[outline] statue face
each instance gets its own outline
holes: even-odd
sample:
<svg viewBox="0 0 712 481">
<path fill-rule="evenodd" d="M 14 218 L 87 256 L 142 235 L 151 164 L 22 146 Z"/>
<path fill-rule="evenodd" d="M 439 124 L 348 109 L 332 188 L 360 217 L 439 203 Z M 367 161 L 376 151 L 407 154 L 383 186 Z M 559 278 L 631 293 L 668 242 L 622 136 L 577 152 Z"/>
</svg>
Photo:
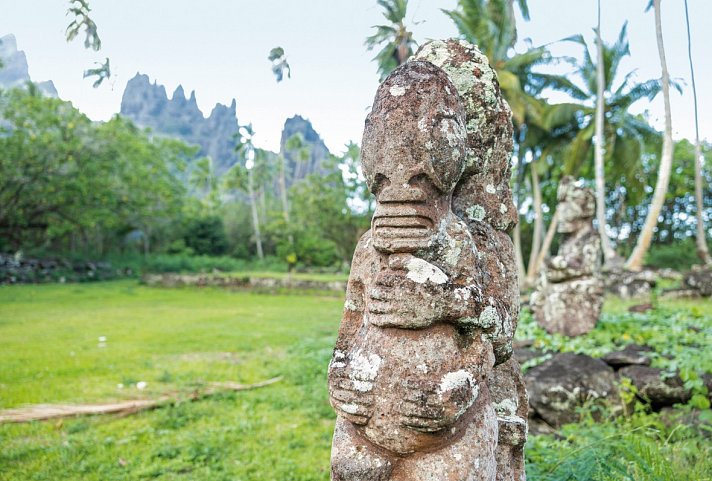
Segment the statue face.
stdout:
<svg viewBox="0 0 712 481">
<path fill-rule="evenodd" d="M 412 252 L 429 246 L 441 220 L 450 210 L 450 196 L 442 193 L 438 190 L 433 181 L 425 172 L 423 166 L 406 169 L 401 164 L 395 167 L 387 161 L 375 176 L 375 184 L 372 189 L 377 202 L 372 224 L 372 239 L 376 249 L 387 253 L 402 252 Z"/>
<path fill-rule="evenodd" d="M 560 217 L 557 229 L 558 232 L 564 234 L 569 234 L 575 232 L 579 229 L 580 221 L 581 219 L 579 209 L 576 209 L 576 205 L 570 201 L 566 201 L 559 204 L 560 213 Z"/>
<path fill-rule="evenodd" d="M 595 198 L 591 189 L 575 186 L 573 177 L 565 176 L 561 181 L 558 188 L 557 195 L 559 202 L 559 223 L 557 227 L 558 232 L 564 234 L 570 234 L 578 231 L 591 223 L 591 221 L 595 214 Z"/>
<path fill-rule="evenodd" d="M 372 225 L 373 246 L 384 253 L 411 252 L 431 245 L 440 223 L 450 212 L 451 193 L 464 168 L 466 131 L 464 108 L 456 90 L 444 72 L 430 63 L 413 61 L 401 66 L 386 79 L 379 89 L 371 112 L 367 118 L 362 145 L 362 162 L 364 175 L 377 202 Z"/>
</svg>

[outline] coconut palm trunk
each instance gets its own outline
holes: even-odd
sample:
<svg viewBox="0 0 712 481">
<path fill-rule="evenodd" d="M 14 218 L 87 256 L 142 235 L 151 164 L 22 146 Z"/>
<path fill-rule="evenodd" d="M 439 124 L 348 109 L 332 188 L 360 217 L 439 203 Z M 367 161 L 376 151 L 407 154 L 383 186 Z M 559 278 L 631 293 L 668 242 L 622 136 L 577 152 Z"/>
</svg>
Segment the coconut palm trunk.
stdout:
<svg viewBox="0 0 712 481">
<path fill-rule="evenodd" d="M 552 217 L 542 244 L 534 265 L 534 269 L 530 273 L 530 274 L 534 280 L 539 273 L 549 253 L 558 224 L 559 211 L 557 209 Z"/>
<path fill-rule="evenodd" d="M 604 100 L 605 83 L 603 45 L 601 35 L 601 9 L 600 0 L 598 0 L 598 23 L 596 33 L 597 55 L 597 96 L 595 116 L 595 149 L 594 158 L 596 202 L 596 213 L 604 258 L 608 262 L 616 256 L 606 231 L 606 221 L 604 157 L 605 147 L 604 120 L 605 98 Z"/>
<path fill-rule="evenodd" d="M 653 198 L 642 229 L 634 249 L 626 263 L 626 267 L 631 270 L 642 270 L 644 258 L 651 244 L 653 235 L 666 195 L 671 173 L 673 149 L 670 101 L 669 91 L 670 87 L 669 73 L 667 67 L 665 55 L 661 22 L 661 0 L 653 0 L 657 43 L 662 73 L 662 90 L 665 113 L 665 120 L 662 151 L 657 181 L 653 194 Z"/>
<path fill-rule="evenodd" d="M 535 214 L 533 230 L 531 252 L 529 257 L 526 281 L 527 286 L 532 286 L 536 279 L 537 263 L 537 259 L 540 251 L 543 232 L 543 225 L 542 198 L 538 174 L 534 163 L 530 165 L 533 200 L 533 206 Z"/>
<path fill-rule="evenodd" d="M 696 87 L 692 54 L 691 38 L 688 5 L 687 0 L 684 1 L 688 44 L 688 56 L 690 67 L 691 80 L 693 96 L 695 129 L 695 184 L 696 218 L 697 222 L 696 229 L 696 241 L 697 253 L 703 263 L 708 264 L 712 262 L 707 244 L 704 219 L 703 214 L 704 210 L 703 197 L 703 186 L 702 171 L 703 159 L 701 153 L 701 146 L 699 136 L 698 107 Z"/>
<path fill-rule="evenodd" d="M 256 246 L 258 257 L 261 261 L 264 257 L 261 236 L 259 218 L 257 208 L 257 201 L 253 182 L 253 169 L 248 169 L 248 194 L 250 199 L 250 203 Z"/>
</svg>

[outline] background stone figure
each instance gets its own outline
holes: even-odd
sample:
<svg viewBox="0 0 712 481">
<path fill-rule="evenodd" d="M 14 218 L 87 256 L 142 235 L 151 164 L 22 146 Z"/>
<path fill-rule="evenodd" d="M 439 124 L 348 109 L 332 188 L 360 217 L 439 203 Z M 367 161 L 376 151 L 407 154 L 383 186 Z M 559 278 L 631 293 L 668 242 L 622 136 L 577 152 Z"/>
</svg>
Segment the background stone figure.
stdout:
<svg viewBox="0 0 712 481">
<path fill-rule="evenodd" d="M 601 266 L 600 238 L 593 228 L 592 220 L 595 214 L 595 198 L 591 189 L 575 186 L 573 178 L 567 176 L 560 181 L 558 192 L 560 218 L 557 232 L 564 234 L 557 255 L 549 260 L 535 292 L 531 295 L 531 307 L 538 324 L 551 333 L 559 333 L 569 336 L 577 336 L 588 332 L 593 329 L 600 315 L 604 290 L 600 272 Z"/>
<path fill-rule="evenodd" d="M 520 478 L 498 477 L 498 413 L 489 392 L 494 365 L 506 362 L 511 354 L 511 339 L 517 318 L 518 300 L 510 287 L 517 285 L 516 275 L 506 278 L 514 269 L 511 242 L 503 231 L 508 223 L 501 222 L 496 229 L 479 210 L 489 206 L 476 195 L 500 189 L 508 193 L 508 159 L 511 152 L 511 127 L 508 108 L 499 95 L 494 75 L 481 81 L 484 69 L 478 68 L 481 54 L 465 43 L 460 51 L 473 79 L 466 90 L 455 82 L 452 73 L 417 58 L 394 71 L 380 86 L 365 128 L 362 155 L 364 173 L 377 202 L 372 227 L 361 239 L 354 255 L 342 323 L 329 370 L 330 401 L 338 414 L 332 449 L 332 480 L 474 480 L 523 479 L 523 465 Z M 509 128 L 509 151 L 491 157 L 488 165 L 506 172 L 489 173 L 486 159 L 474 157 L 486 148 L 469 133 L 478 130 L 471 114 L 483 91 L 471 95 L 475 83 L 494 84 L 493 109 L 505 107 L 501 114 L 503 138 Z M 497 382 L 502 400 L 517 398 L 512 418 L 521 414 L 518 381 Z M 505 214 L 512 200 L 501 192 L 493 216 Z M 463 220 L 468 208 L 473 215 L 467 219 L 480 229 L 474 229 Z M 474 178 L 493 181 L 478 189 Z M 494 161 L 504 157 L 501 169 Z M 496 248 L 505 250 L 497 257 Z M 502 372 L 512 369 L 509 362 Z"/>
</svg>

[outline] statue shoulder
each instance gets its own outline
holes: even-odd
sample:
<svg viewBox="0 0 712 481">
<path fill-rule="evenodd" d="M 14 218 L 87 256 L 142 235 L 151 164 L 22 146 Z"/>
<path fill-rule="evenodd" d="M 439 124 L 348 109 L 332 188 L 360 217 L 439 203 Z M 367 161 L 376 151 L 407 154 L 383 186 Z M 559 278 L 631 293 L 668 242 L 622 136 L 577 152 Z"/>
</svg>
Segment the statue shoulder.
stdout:
<svg viewBox="0 0 712 481">
<path fill-rule="evenodd" d="M 361 274 L 365 267 L 372 264 L 375 253 L 372 244 L 371 230 L 370 229 L 362 235 L 357 244 L 352 258 L 351 267 L 350 280 L 360 279 L 362 276 Z"/>
</svg>

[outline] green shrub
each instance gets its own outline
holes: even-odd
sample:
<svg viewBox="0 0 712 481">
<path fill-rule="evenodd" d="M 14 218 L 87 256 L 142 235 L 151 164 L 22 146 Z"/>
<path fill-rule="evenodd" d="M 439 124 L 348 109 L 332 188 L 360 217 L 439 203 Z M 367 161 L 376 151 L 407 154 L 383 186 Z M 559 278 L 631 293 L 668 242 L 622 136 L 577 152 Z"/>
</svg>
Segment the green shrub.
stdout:
<svg viewBox="0 0 712 481">
<path fill-rule="evenodd" d="M 709 423 L 709 410 L 701 412 L 678 411 L 664 414 L 647 414 L 639 412 L 631 416 L 608 420 L 601 423 L 594 421 L 592 416 L 586 416 L 582 423 L 564 425 L 556 435 L 530 436 L 526 449 L 527 479 L 531 481 L 694 481 L 709 480 L 712 472 L 712 447 L 707 438 L 711 429 Z"/>
<path fill-rule="evenodd" d="M 184 237 L 185 245 L 198 255 L 208 255 L 219 256 L 225 254 L 228 248 L 228 242 L 222 220 L 218 217 L 205 217 L 201 218 L 191 219 L 186 227 Z"/>
<path fill-rule="evenodd" d="M 146 257 L 141 266 L 142 272 L 163 273 L 193 273 L 218 271 L 223 272 L 233 272 L 250 270 L 286 272 L 286 263 L 274 258 L 267 258 L 262 261 L 256 260 L 247 260 L 224 256 L 201 256 L 160 254 Z"/>
<path fill-rule="evenodd" d="M 645 259 L 645 265 L 656 268 L 671 268 L 677 270 L 689 270 L 692 265 L 700 263 L 700 259 L 697 255 L 695 242 L 694 238 L 691 237 L 684 240 L 675 242 L 671 244 L 656 244 L 652 245 Z"/>
</svg>

